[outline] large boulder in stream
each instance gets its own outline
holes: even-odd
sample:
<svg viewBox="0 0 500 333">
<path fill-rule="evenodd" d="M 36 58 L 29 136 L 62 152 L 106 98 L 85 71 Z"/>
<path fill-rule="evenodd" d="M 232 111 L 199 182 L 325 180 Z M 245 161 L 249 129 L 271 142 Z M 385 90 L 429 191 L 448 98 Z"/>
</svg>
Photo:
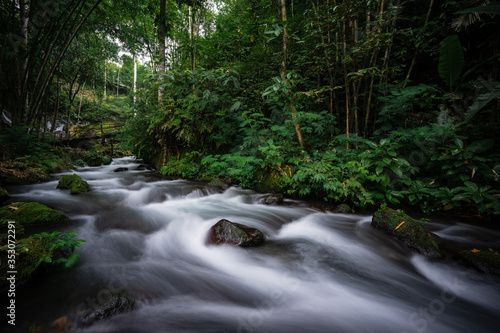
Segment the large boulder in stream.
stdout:
<svg viewBox="0 0 500 333">
<path fill-rule="evenodd" d="M 58 183 L 57 188 L 62 189 L 68 189 L 70 190 L 70 194 L 78 194 L 91 191 L 90 190 L 90 185 L 79 176 L 75 174 L 71 174 L 73 175 L 66 175 L 62 176 Z"/>
<path fill-rule="evenodd" d="M 0 208 L 0 219 L 12 221 L 16 221 L 26 227 L 29 226 L 45 225 L 64 221 L 66 219 L 65 215 L 56 210 L 35 202 L 17 202 Z"/>
<path fill-rule="evenodd" d="M 207 240 L 207 243 L 215 245 L 228 244 L 244 247 L 256 246 L 264 242 L 264 235 L 260 230 L 236 223 L 231 222 L 225 219 L 222 219 L 210 228 Z"/>
<path fill-rule="evenodd" d="M 434 235 L 428 231 L 419 223 L 405 213 L 388 208 L 382 208 L 374 213 L 371 226 L 384 231 L 399 240 L 402 244 L 411 249 L 427 256 L 434 257 L 441 257 L 441 253 L 439 248 L 434 239 L 437 239 L 438 236 Z"/>
</svg>

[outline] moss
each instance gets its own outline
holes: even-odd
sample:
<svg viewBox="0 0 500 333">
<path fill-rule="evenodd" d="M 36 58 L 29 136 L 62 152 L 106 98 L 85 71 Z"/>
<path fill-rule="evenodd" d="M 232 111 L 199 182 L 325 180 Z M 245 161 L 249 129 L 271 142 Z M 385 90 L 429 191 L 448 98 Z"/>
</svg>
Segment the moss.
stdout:
<svg viewBox="0 0 500 333">
<path fill-rule="evenodd" d="M 30 226 L 40 225 L 58 222 L 62 222 L 66 218 L 65 215 L 44 205 L 34 202 L 17 202 L 0 208 L 0 219 L 14 220 L 20 223 L 25 227 Z"/>
<path fill-rule="evenodd" d="M 110 156 L 106 155 L 105 154 L 102 158 L 102 164 L 107 165 L 111 164 L 112 160 L 112 158 Z"/>
<path fill-rule="evenodd" d="M 10 198 L 10 195 L 9 194 L 4 188 L 0 187 L 0 203 L 5 201 L 6 200 Z"/>
<path fill-rule="evenodd" d="M 334 213 L 338 213 L 345 214 L 352 213 L 353 211 L 351 207 L 347 204 L 343 203 L 336 206 L 333 211 Z"/>
<path fill-rule="evenodd" d="M 1 219 L 0 220 L 0 244 L 4 245 L 8 243 L 8 238 L 9 222 L 13 220 Z M 17 221 L 14 221 L 15 239 L 20 239 L 24 234 L 24 228 L 22 224 Z"/>
<path fill-rule="evenodd" d="M 18 244 L 16 247 L 16 254 L 17 252 L 15 267 L 17 272 L 16 277 L 16 284 L 20 284 L 33 278 L 40 268 L 37 264 L 40 260 L 50 254 L 51 243 L 48 240 L 39 238 L 27 238 L 18 240 Z M 0 274 L 0 290 L 8 289 L 9 282 L 7 279 L 7 270 L 2 270 Z M 7 260 L 7 251 L 2 251 L 2 260 Z"/>
<path fill-rule="evenodd" d="M 434 240 L 432 234 L 412 218 L 404 213 L 388 208 L 384 209 L 382 208 L 373 214 L 372 225 L 374 227 L 383 230 L 387 233 L 395 237 L 407 247 L 422 254 L 433 257 L 440 257 L 441 255 L 440 249 Z"/>
<path fill-rule="evenodd" d="M 485 250 L 471 249 L 473 250 L 469 250 L 461 251 L 459 254 L 464 260 L 478 269 L 486 273 L 491 273 L 500 275 L 500 253 L 491 249 Z"/>
<path fill-rule="evenodd" d="M 66 175 L 62 176 L 58 183 L 57 188 L 62 189 L 68 189 L 70 190 L 70 194 L 77 194 L 90 191 L 90 187 L 88 183 L 85 181 L 79 176 L 75 174 L 71 175 Z"/>
</svg>

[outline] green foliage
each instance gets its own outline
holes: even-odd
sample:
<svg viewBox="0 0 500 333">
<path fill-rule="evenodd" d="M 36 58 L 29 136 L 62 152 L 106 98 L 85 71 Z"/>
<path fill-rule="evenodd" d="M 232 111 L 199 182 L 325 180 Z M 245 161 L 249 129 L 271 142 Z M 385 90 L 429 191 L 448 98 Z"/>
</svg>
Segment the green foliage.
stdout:
<svg viewBox="0 0 500 333">
<path fill-rule="evenodd" d="M 63 233 L 58 231 L 55 231 L 50 233 L 44 232 L 30 236 L 31 239 L 44 239 L 50 243 L 50 247 L 48 253 L 43 257 L 39 259 L 35 266 L 36 267 L 43 263 L 48 264 L 57 265 L 61 264 L 64 268 L 68 268 L 72 267 L 80 256 L 80 254 L 74 252 L 77 247 L 81 247 L 81 243 L 85 242 L 85 240 L 74 240 L 72 239 L 78 235 L 73 231 L 68 231 Z M 23 244 L 21 242 L 19 251 L 23 251 Z"/>
<path fill-rule="evenodd" d="M 452 92 L 453 85 L 460 75 L 463 69 L 464 65 L 464 56 L 461 43 L 459 37 L 456 35 L 451 35 L 444 40 L 441 45 L 439 63 L 438 70 L 441 77 L 445 82 Z"/>
</svg>

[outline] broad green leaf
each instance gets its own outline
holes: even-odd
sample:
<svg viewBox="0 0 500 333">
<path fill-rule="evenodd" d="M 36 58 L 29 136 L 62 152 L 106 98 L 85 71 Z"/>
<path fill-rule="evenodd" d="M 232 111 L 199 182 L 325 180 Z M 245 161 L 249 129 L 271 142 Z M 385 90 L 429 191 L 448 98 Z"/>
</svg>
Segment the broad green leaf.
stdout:
<svg viewBox="0 0 500 333">
<path fill-rule="evenodd" d="M 453 85 L 460 75 L 463 69 L 464 65 L 464 56 L 461 43 L 457 35 L 451 35 L 444 40 L 441 45 L 439 62 L 438 69 L 440 76 L 450 88 L 450 91 L 452 91 Z"/>
</svg>

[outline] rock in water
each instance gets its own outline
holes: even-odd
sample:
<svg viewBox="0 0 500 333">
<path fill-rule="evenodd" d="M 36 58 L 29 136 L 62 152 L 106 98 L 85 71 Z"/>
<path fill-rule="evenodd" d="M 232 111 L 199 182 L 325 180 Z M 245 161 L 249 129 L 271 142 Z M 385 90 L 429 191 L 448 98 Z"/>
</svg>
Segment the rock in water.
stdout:
<svg viewBox="0 0 500 333">
<path fill-rule="evenodd" d="M 347 214 L 352 213 L 353 213 L 353 211 L 349 205 L 345 204 L 339 204 L 333 209 L 333 213 Z"/>
<path fill-rule="evenodd" d="M 221 244 L 230 244 L 245 247 L 255 246 L 264 242 L 264 235 L 260 230 L 236 223 L 231 222 L 225 219 L 222 219 L 210 228 L 207 240 L 208 244 L 220 245 Z"/>
<path fill-rule="evenodd" d="M 116 169 L 115 168 L 114 172 L 125 172 L 129 170 L 128 168 L 124 167 L 120 167 Z"/>
<path fill-rule="evenodd" d="M 42 204 L 34 202 L 17 202 L 0 208 L 0 219 L 3 219 L 11 221 L 16 221 L 25 226 L 34 226 L 55 223 L 64 221 L 66 219 L 65 215 Z"/>
<path fill-rule="evenodd" d="M 79 176 L 75 174 L 71 175 L 66 175 L 62 176 L 58 183 L 57 188 L 62 189 L 70 189 L 70 194 L 77 194 L 90 191 L 90 187 L 88 183 L 85 181 Z"/>
<path fill-rule="evenodd" d="M 269 205 L 278 205 L 283 203 L 283 195 L 281 194 L 274 194 L 270 195 L 267 195 L 258 200 L 259 205 L 260 204 Z"/>
<path fill-rule="evenodd" d="M 388 208 L 382 208 L 374 213 L 371 226 L 383 230 L 387 233 L 395 237 L 408 248 L 430 257 L 441 257 L 441 253 L 439 248 L 433 238 L 434 236 L 421 225 L 409 216 L 401 212 Z"/>
<path fill-rule="evenodd" d="M 127 291 L 122 289 L 116 289 L 112 290 L 106 290 L 99 298 L 97 303 L 87 309 L 83 309 L 80 314 L 82 314 L 78 321 L 81 326 L 89 326 L 101 321 L 105 320 L 115 315 L 135 310 L 138 306 L 133 295 Z"/>
</svg>

